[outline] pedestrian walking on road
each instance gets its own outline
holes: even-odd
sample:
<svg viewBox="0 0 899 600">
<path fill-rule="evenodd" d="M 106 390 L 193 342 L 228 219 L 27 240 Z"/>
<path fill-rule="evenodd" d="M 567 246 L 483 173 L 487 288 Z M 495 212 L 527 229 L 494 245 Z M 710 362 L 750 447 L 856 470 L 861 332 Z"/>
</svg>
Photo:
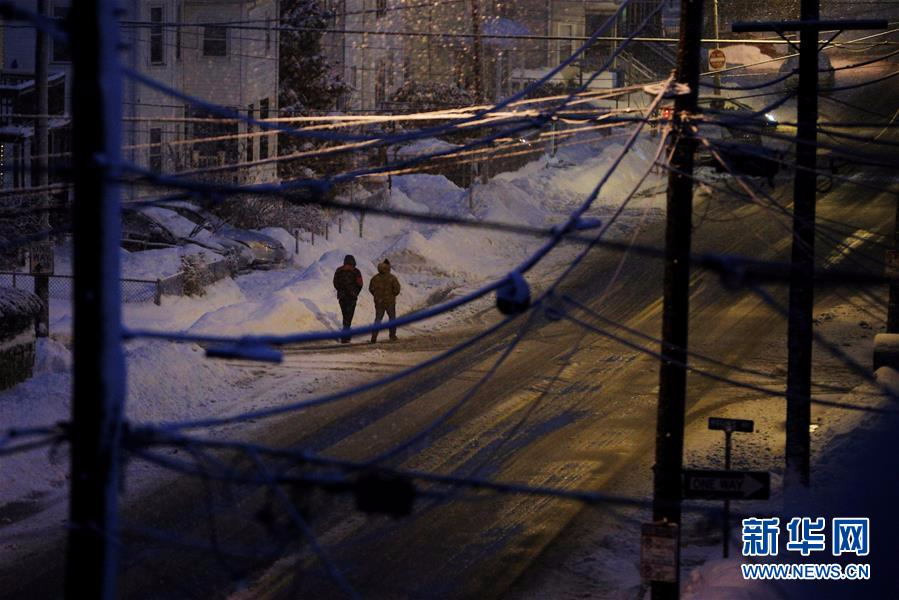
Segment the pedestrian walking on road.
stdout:
<svg viewBox="0 0 899 600">
<path fill-rule="evenodd" d="M 341 309 L 343 321 L 343 328 L 345 332 L 351 328 L 358 296 L 364 286 L 362 274 L 356 267 L 356 259 L 351 255 L 346 255 L 342 266 L 337 269 L 333 278 L 333 285 L 337 292 L 338 301 Z M 350 343 L 350 336 L 345 334 L 341 339 L 340 343 Z"/>
<path fill-rule="evenodd" d="M 370 280 L 369 289 L 374 298 L 375 308 L 375 325 L 380 324 L 386 311 L 389 321 L 396 320 L 396 298 L 400 293 L 401 288 L 398 278 L 391 273 L 391 263 L 386 259 L 378 265 L 378 273 Z M 391 327 L 389 331 L 390 340 L 397 340 L 396 327 Z M 378 335 L 378 331 L 373 331 L 370 343 L 376 343 Z"/>
</svg>

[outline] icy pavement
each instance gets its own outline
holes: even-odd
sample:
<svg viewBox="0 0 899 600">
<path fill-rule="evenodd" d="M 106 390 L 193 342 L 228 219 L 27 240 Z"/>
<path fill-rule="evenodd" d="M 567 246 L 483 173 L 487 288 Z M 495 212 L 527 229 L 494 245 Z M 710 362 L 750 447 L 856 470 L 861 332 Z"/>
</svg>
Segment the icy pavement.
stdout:
<svg viewBox="0 0 899 600">
<path fill-rule="evenodd" d="M 761 397 L 758 393 L 717 386 L 713 395 L 692 399 L 685 439 L 685 468 L 723 469 L 723 434 L 708 430 L 706 415 L 755 420 L 755 433 L 734 435 L 733 469 L 771 471 L 772 499 L 764 502 L 732 502 L 730 560 L 722 560 L 721 502 L 693 502 L 685 504 L 681 553 L 683 598 L 693 600 L 763 600 L 798 597 L 803 598 L 887 597 L 850 584 L 826 583 L 804 590 L 789 582 L 776 585 L 743 581 L 741 573 L 739 516 L 780 516 L 786 512 L 782 488 L 785 409 L 782 398 Z M 896 556 L 894 512 L 883 512 L 883 506 L 894 506 L 899 497 L 895 452 L 897 418 L 875 413 L 812 405 L 812 491 L 808 497 L 791 503 L 810 517 L 833 513 L 853 517 L 881 514 L 879 539 L 881 574 Z M 648 599 L 648 586 L 639 578 L 639 525 L 651 521 L 648 510 L 613 507 L 585 508 L 513 588 L 509 597 L 521 600 L 590 598 L 622 600 Z M 869 366 L 873 336 L 883 326 L 867 298 L 852 295 L 847 301 L 817 308 L 815 330 L 861 364 Z M 897 405 L 822 348 L 816 351 L 815 384 L 854 388 L 848 394 L 820 389 L 814 397 L 857 406 L 898 409 Z M 651 499 L 651 453 L 636 468 L 613 479 L 604 491 Z M 764 352 L 739 365 L 782 379 L 786 363 L 784 334 L 765 337 Z M 772 378 L 730 373 L 743 382 L 777 388 Z M 899 381 L 899 375 L 881 369 L 877 378 L 895 387 Z M 888 494 L 878 491 L 878 483 Z M 892 579 L 881 577 L 881 584 Z"/>
</svg>

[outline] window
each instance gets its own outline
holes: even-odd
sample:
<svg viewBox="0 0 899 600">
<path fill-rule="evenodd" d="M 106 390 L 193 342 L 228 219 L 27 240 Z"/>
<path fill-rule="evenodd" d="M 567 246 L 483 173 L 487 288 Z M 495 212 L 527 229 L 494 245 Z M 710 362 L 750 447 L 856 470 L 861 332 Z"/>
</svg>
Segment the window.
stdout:
<svg viewBox="0 0 899 600">
<path fill-rule="evenodd" d="M 203 40 L 203 56 L 213 56 L 222 57 L 227 55 L 227 30 L 225 26 L 217 25 L 208 25 L 204 27 Z"/>
<path fill-rule="evenodd" d="M 186 107 L 185 115 L 190 121 L 190 126 L 187 131 L 186 138 L 213 138 L 226 137 L 227 139 L 211 141 L 202 141 L 191 143 L 191 166 L 199 167 L 224 164 L 230 162 L 236 162 L 240 159 L 241 153 L 239 142 L 239 126 L 237 122 L 222 123 L 218 115 L 202 108 Z"/>
<path fill-rule="evenodd" d="M 387 0 L 376 0 L 376 18 L 380 18 L 385 16 L 387 11 Z"/>
<path fill-rule="evenodd" d="M 381 108 L 386 100 L 386 96 L 388 77 L 386 61 L 382 59 L 378 61 L 376 74 L 374 95 L 375 93 L 375 108 Z"/>
<path fill-rule="evenodd" d="M 182 5 L 178 4 L 176 9 L 177 19 L 175 31 L 175 56 L 176 60 L 181 60 L 182 56 L 182 34 L 183 10 Z"/>
<path fill-rule="evenodd" d="M 272 20 L 267 13 L 266 15 L 266 19 L 265 42 L 265 53 L 267 56 L 271 49 Z"/>
<path fill-rule="evenodd" d="M 71 62 L 71 53 L 68 45 L 51 39 L 52 47 L 51 58 L 53 63 L 66 63 Z M 63 20 L 68 18 L 70 6 L 53 6 L 53 17 L 58 20 Z M 61 28 L 66 29 L 60 24 L 58 24 Z"/>
<path fill-rule="evenodd" d="M 254 159 L 254 141 L 255 139 L 252 135 L 254 128 L 253 126 L 248 124 L 247 128 L 246 149 L 246 162 L 252 162 Z M 254 107 L 251 103 L 247 112 L 250 119 L 254 119 Z"/>
<path fill-rule="evenodd" d="M 164 32 L 163 28 L 164 16 L 163 7 L 150 7 L 150 31 L 149 35 L 150 51 L 150 64 L 155 65 L 165 65 L 164 37 Z"/>
<path fill-rule="evenodd" d="M 151 171 L 158 173 L 162 171 L 162 132 L 161 128 L 150 128 L 150 135 L 149 162 L 149 167 Z"/>
<path fill-rule="evenodd" d="M 558 62 L 562 62 L 574 54 L 578 47 L 574 38 L 575 34 L 575 25 L 568 23 L 559 23 L 559 37 L 563 39 L 559 39 L 559 53 Z"/>
<path fill-rule="evenodd" d="M 260 137 L 259 144 L 259 156 L 260 160 L 268 159 L 269 145 L 269 135 L 264 135 Z M 259 101 L 259 117 L 261 121 L 269 118 L 269 99 L 266 98 Z"/>
</svg>

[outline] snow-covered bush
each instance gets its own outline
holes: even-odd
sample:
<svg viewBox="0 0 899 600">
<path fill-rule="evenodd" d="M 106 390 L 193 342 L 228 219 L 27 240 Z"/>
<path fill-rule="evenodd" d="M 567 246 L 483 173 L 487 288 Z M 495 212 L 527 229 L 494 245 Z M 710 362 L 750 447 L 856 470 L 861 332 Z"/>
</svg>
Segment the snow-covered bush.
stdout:
<svg viewBox="0 0 899 600">
<path fill-rule="evenodd" d="M 205 296 L 204 280 L 206 276 L 206 266 L 202 255 L 199 254 L 181 255 L 181 273 L 183 294 L 187 296 Z"/>
<path fill-rule="evenodd" d="M 392 102 L 405 105 L 416 110 L 426 110 L 470 106 L 474 101 L 469 92 L 455 85 L 434 82 L 406 80 L 391 97 Z"/>
</svg>

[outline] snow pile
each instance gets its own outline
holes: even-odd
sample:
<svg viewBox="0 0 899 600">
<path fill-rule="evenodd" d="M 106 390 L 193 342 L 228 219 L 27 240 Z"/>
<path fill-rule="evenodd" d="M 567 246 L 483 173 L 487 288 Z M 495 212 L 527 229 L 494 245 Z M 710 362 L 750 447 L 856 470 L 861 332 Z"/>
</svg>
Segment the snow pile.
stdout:
<svg viewBox="0 0 899 600">
<path fill-rule="evenodd" d="M 160 279 L 177 274 L 181 270 L 182 256 L 198 254 L 208 263 L 214 262 L 220 259 L 218 255 L 193 244 L 178 247 L 154 249 L 137 252 L 122 251 L 121 264 L 122 273 L 124 278 L 151 280 Z"/>
<path fill-rule="evenodd" d="M 217 284 L 201 299 L 163 297 L 162 307 L 145 304 L 124 307 L 125 322 L 130 326 L 182 330 L 198 334 L 221 335 L 286 334 L 342 327 L 332 282 L 333 274 L 348 253 L 354 255 L 366 285 L 381 260 L 389 258 L 404 288 L 397 304 L 401 315 L 433 304 L 433 298 L 463 293 L 507 273 L 541 244 L 543 240 L 503 232 L 413 222 L 376 215 L 365 215 L 361 232 L 358 214 L 344 213 L 339 228 L 332 222 L 328 237 L 302 237 L 297 252 L 293 235 L 280 227 L 260 230 L 283 244 L 291 257 L 283 270 L 259 271 Z M 564 221 L 570 211 L 579 206 L 623 149 L 620 140 L 562 147 L 553 161 L 542 159 L 529 163 L 517 171 L 498 175 L 486 184 L 477 183 L 471 191 L 458 187 L 441 175 L 413 174 L 394 177 L 387 207 L 416 212 L 547 228 Z M 655 141 L 643 139 L 625 158 L 595 202 L 597 209 L 620 202 L 643 174 L 652 155 Z M 126 258 L 129 273 L 174 270 L 179 249 L 170 250 L 133 253 Z M 359 297 L 354 324 L 366 324 L 374 318 L 373 302 L 366 288 Z M 564 261 L 566 250 L 560 250 L 549 261 Z M 425 327 L 443 327 L 442 323 L 425 323 Z M 434 150 L 430 140 L 425 146 Z"/>
<path fill-rule="evenodd" d="M 36 352 L 34 368 L 34 374 L 37 375 L 43 373 L 67 373 L 71 371 L 72 365 L 72 358 L 71 353 L 67 347 L 58 341 L 51 338 L 38 338 L 36 341 Z"/>
<path fill-rule="evenodd" d="M 435 138 L 424 138 L 405 145 L 399 148 L 396 153 L 396 158 L 401 160 L 453 150 L 460 146 Z"/>
<path fill-rule="evenodd" d="M 763 53 L 759 47 L 754 45 L 734 44 L 722 48 L 723 52 L 725 53 L 728 67 L 736 66 L 749 65 L 746 69 L 770 70 L 779 67 L 778 62 L 770 62 L 766 64 L 755 64 L 771 60 L 771 57 Z"/>
</svg>

